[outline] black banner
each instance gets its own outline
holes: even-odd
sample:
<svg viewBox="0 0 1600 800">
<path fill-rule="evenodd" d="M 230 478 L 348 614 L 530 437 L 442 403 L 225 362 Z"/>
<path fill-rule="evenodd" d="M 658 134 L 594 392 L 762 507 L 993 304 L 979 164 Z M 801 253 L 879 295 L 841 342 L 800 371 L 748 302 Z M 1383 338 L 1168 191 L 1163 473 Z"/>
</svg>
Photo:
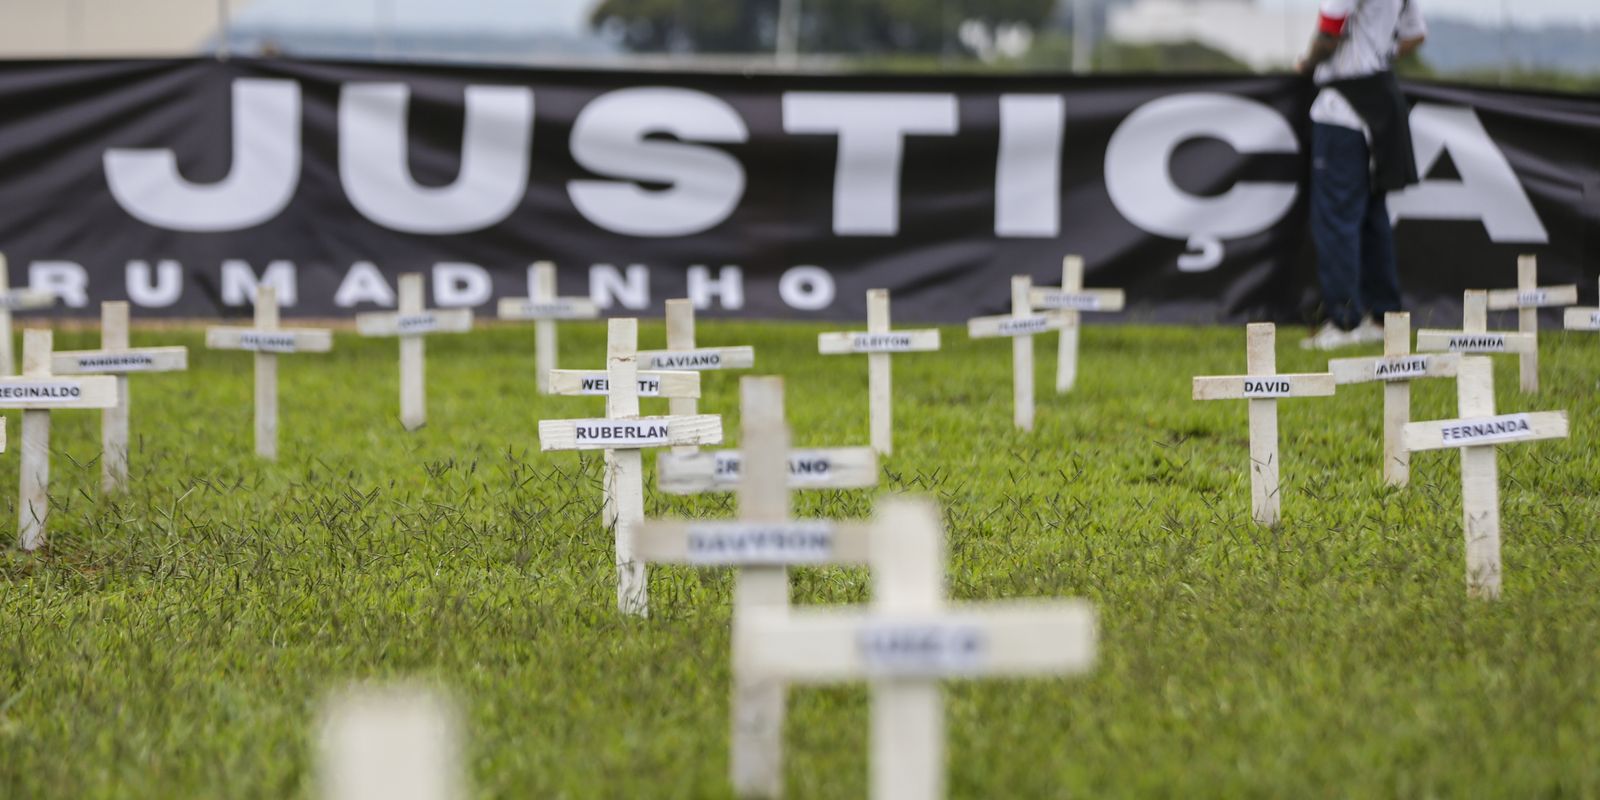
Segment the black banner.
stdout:
<svg viewBox="0 0 1600 800">
<path fill-rule="evenodd" d="M 1309 84 L 1289 77 L 829 76 L 527 70 L 243 59 L 225 60 L 0 63 L 0 249 L 10 257 L 11 282 L 57 293 L 59 314 L 93 314 L 99 300 L 131 299 L 137 316 L 245 315 L 256 282 L 272 282 L 290 315 L 330 317 L 393 304 L 395 275 L 427 272 L 432 304 L 490 309 L 496 297 L 527 295 L 530 262 L 556 261 L 562 295 L 590 296 L 611 313 L 659 314 L 665 299 L 689 295 L 710 315 L 860 319 L 866 288 L 892 289 L 897 319 L 952 321 L 1007 309 L 1010 274 L 1030 273 L 1041 286 L 1057 284 L 1064 253 L 1084 255 L 1088 285 L 1127 288 L 1130 318 L 1165 321 L 1302 320 L 1314 301 L 1314 267 L 1305 227 Z M 1390 197 L 1408 302 L 1416 309 L 1456 306 L 1463 288 L 1511 286 L 1518 253 L 1538 253 L 1543 284 L 1578 282 L 1590 299 L 1600 265 L 1600 98 L 1411 83 L 1413 131 L 1424 184 Z"/>
</svg>

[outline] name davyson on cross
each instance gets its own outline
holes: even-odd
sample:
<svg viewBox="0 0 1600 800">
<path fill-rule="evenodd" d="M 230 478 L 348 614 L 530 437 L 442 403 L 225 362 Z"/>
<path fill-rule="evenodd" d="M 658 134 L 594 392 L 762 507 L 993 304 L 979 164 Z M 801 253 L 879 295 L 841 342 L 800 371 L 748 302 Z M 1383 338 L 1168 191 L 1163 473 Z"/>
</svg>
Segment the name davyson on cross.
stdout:
<svg viewBox="0 0 1600 800">
<path fill-rule="evenodd" d="M 650 425 L 646 426 L 626 425 L 617 426 L 580 426 L 576 428 L 576 439 L 581 440 L 644 439 L 659 439 L 667 436 L 668 430 L 667 425 Z"/>
<path fill-rule="evenodd" d="M 74 384 L 56 384 L 52 385 L 31 385 L 0 387 L 0 399 L 76 399 L 81 397 L 81 388 Z"/>
<path fill-rule="evenodd" d="M 736 554 L 767 553 L 814 554 L 822 557 L 831 552 L 833 539 L 831 533 L 822 530 L 810 531 L 786 530 L 779 528 L 725 532 L 708 532 L 690 531 L 687 542 L 689 555 L 693 558 L 704 558 L 719 555 L 731 556 Z"/>
<path fill-rule="evenodd" d="M 78 367 L 85 370 L 127 367 L 154 366 L 155 362 L 152 357 L 143 355 L 128 355 L 126 356 L 112 356 L 86 357 L 78 359 Z"/>
</svg>

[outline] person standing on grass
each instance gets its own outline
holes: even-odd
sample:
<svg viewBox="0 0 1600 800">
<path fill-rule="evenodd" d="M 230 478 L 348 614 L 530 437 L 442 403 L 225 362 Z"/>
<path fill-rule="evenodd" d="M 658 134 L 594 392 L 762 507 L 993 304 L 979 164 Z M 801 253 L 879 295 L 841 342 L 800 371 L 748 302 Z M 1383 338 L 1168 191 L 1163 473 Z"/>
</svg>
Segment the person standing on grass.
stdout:
<svg viewBox="0 0 1600 800">
<path fill-rule="evenodd" d="M 1319 90 L 1309 114 L 1312 122 L 1311 225 L 1327 322 L 1301 346 L 1321 350 L 1384 340 L 1381 325 L 1384 312 L 1401 310 L 1401 297 L 1392 231 L 1384 195 L 1419 182 L 1408 120 L 1408 109 L 1391 65 L 1414 51 L 1424 42 L 1426 28 L 1417 0 L 1321 0 L 1318 28 L 1308 54 L 1297 64 L 1297 72 L 1311 74 Z"/>
</svg>

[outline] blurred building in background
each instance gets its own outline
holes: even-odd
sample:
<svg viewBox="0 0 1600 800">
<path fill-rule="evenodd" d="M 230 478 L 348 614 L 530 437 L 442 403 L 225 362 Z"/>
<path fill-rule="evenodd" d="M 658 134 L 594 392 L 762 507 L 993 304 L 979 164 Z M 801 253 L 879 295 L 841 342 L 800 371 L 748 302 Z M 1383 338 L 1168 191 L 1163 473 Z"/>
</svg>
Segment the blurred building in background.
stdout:
<svg viewBox="0 0 1600 800">
<path fill-rule="evenodd" d="M 1103 71 L 1265 71 L 1286 69 L 1305 48 L 1315 22 L 1316 0 L 897 0 L 893 3 L 862 0 L 0 0 L 0 58 L 168 56 L 220 53 L 328 58 L 634 67 L 861 69 L 921 70 L 988 69 Z M 1409 73 L 1519 83 L 1541 76 L 1545 84 L 1577 89 L 1600 82 L 1600 0 L 1424 0 L 1432 31 L 1421 62 L 1407 66 Z"/>
</svg>

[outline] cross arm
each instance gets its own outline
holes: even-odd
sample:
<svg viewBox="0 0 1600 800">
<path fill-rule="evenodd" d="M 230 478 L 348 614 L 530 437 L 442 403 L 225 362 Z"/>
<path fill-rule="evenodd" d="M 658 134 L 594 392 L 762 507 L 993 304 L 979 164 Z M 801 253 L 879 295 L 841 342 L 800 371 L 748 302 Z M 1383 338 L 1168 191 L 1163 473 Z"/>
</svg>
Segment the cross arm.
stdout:
<svg viewBox="0 0 1600 800">
<path fill-rule="evenodd" d="M 541 451 L 564 450 L 639 449 L 670 446 L 719 444 L 723 438 L 720 415 L 680 415 L 674 416 L 548 420 L 538 422 Z"/>
<path fill-rule="evenodd" d="M 940 332 L 936 329 L 886 331 L 882 333 L 862 332 L 833 332 L 818 334 L 818 350 L 820 354 L 891 353 L 937 351 L 940 347 Z"/>
<path fill-rule="evenodd" d="M 1262 399 L 1325 396 L 1334 395 L 1336 384 L 1332 373 L 1223 376 L 1198 376 L 1193 379 L 1193 400 Z"/>
<path fill-rule="evenodd" d="M 427 310 L 414 313 L 380 312 L 356 314 L 357 331 L 361 335 L 374 337 L 416 335 L 439 332 L 458 333 L 471 331 L 473 321 L 473 313 L 470 309 Z"/>
<path fill-rule="evenodd" d="M 1517 332 L 1480 332 L 1425 329 L 1417 331 L 1417 351 L 1433 352 L 1484 353 L 1504 352 L 1509 353 L 1531 353 L 1537 350 L 1537 341 L 1535 335 Z"/>
<path fill-rule="evenodd" d="M 969 338 L 990 338 L 1034 335 L 1049 330 L 1060 330 L 1065 324 L 1060 316 L 1052 315 L 1031 315 L 1019 317 L 1011 315 L 998 315 L 969 319 L 968 324 Z"/>
<path fill-rule="evenodd" d="M 112 350 L 57 351 L 52 354 L 51 373 L 58 375 L 83 374 L 118 374 L 136 372 L 162 372 L 187 370 L 188 348 L 181 346 Z"/>
<path fill-rule="evenodd" d="M 1030 290 L 1030 302 L 1036 309 L 1062 310 L 1088 312 L 1114 312 L 1123 310 L 1125 303 L 1125 291 L 1121 289 L 1086 289 L 1071 291 L 1056 287 L 1035 287 Z"/>
<path fill-rule="evenodd" d="M 1486 307 L 1490 310 L 1501 310 L 1555 306 L 1570 306 L 1578 303 L 1578 292 L 1577 285 L 1568 285 L 1541 287 L 1528 290 L 1516 289 L 1489 289 Z"/>
<path fill-rule="evenodd" d="M 754 367 L 754 348 L 749 346 L 699 348 L 684 350 L 640 350 L 637 355 L 639 367 L 648 370 L 702 370 L 747 369 Z"/>
<path fill-rule="evenodd" d="M 636 373 L 639 397 L 688 398 L 699 398 L 701 389 L 700 376 L 698 372 L 683 370 L 679 371 L 640 371 Z M 558 370 L 550 370 L 550 392 L 559 395 L 585 395 L 589 396 L 609 394 L 609 376 L 605 370 Z"/>
<path fill-rule="evenodd" d="M 539 320 L 543 319 L 562 320 L 591 319 L 598 318 L 600 314 L 598 306 L 590 300 L 581 298 L 554 298 L 550 300 L 537 300 L 530 298 L 502 298 L 498 303 L 497 310 L 499 318 L 509 320 Z"/>
<path fill-rule="evenodd" d="M 1377 381 L 1384 382 L 1425 378 L 1452 377 L 1457 375 L 1461 356 L 1451 353 L 1447 354 L 1414 354 L 1372 357 L 1332 359 L 1328 362 L 1329 371 L 1333 376 L 1335 384 L 1341 385 Z"/>
<path fill-rule="evenodd" d="M 1569 427 L 1566 411 L 1507 414 L 1488 417 L 1425 421 L 1408 423 L 1403 429 L 1402 440 L 1407 450 L 1417 451 L 1562 438 L 1568 437 Z"/>
<path fill-rule="evenodd" d="M 47 308 L 53 306 L 57 296 L 51 292 L 26 288 L 22 288 L 5 292 L 0 292 L 0 309 L 7 310 L 25 310 Z"/>
<path fill-rule="evenodd" d="M 770 522 L 735 520 L 686 520 L 682 521 L 646 521 L 637 530 L 636 554 L 647 561 L 705 566 L 769 566 L 867 563 L 869 538 L 873 526 L 866 522 L 843 522 L 831 520 L 793 520 Z"/>
<path fill-rule="evenodd" d="M 45 377 L 0 377 L 0 408 L 21 409 L 89 409 L 114 407 L 118 404 L 116 379 L 109 376 L 75 377 L 70 378 L 49 376 Z"/>
<path fill-rule="evenodd" d="M 878 478 L 877 452 L 864 448 L 828 448 L 789 451 L 787 486 L 792 489 L 850 489 L 876 486 Z M 742 453 L 738 450 L 721 450 L 689 454 L 660 453 L 657 462 L 658 486 L 662 492 L 679 495 L 736 490 L 742 471 Z"/>
<path fill-rule="evenodd" d="M 242 350 L 272 353 L 327 352 L 332 349 L 332 334 L 330 330 L 305 328 L 264 330 L 238 327 L 210 327 L 206 333 L 206 346 L 210 349 Z"/>
<path fill-rule="evenodd" d="M 1091 667 L 1097 655 L 1097 619 L 1092 605 L 1080 600 L 958 603 L 938 612 L 893 614 L 847 609 L 753 609 L 746 612 L 735 632 L 735 671 L 754 675 L 780 677 L 801 683 L 831 683 L 877 678 L 1015 676 L 1082 673 Z"/>
<path fill-rule="evenodd" d="M 1566 309 L 1564 313 L 1564 327 L 1569 330 L 1600 330 L 1600 308 L 1592 307 L 1576 307 Z"/>
</svg>

